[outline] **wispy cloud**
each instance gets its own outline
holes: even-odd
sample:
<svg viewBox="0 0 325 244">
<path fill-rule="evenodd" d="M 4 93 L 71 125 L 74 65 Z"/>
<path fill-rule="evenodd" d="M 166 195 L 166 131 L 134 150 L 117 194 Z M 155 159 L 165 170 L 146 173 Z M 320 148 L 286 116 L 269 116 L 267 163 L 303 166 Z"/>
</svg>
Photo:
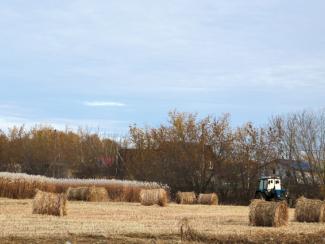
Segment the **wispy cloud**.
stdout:
<svg viewBox="0 0 325 244">
<path fill-rule="evenodd" d="M 0 104 L 0 109 L 9 109 L 13 106 L 7 104 Z"/>
<path fill-rule="evenodd" d="M 85 106 L 96 107 L 122 107 L 127 106 L 123 103 L 118 102 L 104 101 L 86 101 L 83 103 Z"/>
</svg>

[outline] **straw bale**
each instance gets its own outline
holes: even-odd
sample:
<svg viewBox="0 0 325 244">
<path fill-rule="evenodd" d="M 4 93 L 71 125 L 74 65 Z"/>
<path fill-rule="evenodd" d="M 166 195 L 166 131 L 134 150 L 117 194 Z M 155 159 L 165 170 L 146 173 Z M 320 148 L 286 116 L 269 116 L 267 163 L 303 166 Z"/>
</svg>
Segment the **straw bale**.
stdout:
<svg viewBox="0 0 325 244">
<path fill-rule="evenodd" d="M 288 207 L 286 202 L 284 201 L 278 202 L 258 200 L 253 200 L 250 205 L 249 208 L 249 217 L 250 225 L 257 226 L 268 226 L 277 227 L 284 226 L 288 224 Z"/>
<path fill-rule="evenodd" d="M 255 209 L 257 205 L 261 202 L 264 202 L 264 200 L 257 199 L 253 199 L 250 204 L 249 207 L 249 223 L 250 225 L 254 225 L 255 221 L 255 215 L 256 211 Z"/>
<path fill-rule="evenodd" d="M 160 206 L 167 206 L 168 196 L 167 197 L 167 192 L 163 189 L 144 189 L 140 191 L 140 201 L 142 205 L 147 206 L 154 205 L 156 204 Z"/>
<path fill-rule="evenodd" d="M 33 202 L 33 206 L 32 204 L 33 209 L 32 213 L 35 214 L 51 215 L 58 216 L 63 216 L 67 214 L 66 207 L 67 198 L 66 194 L 62 193 L 61 194 L 45 192 L 36 189 L 36 193 Z"/>
<path fill-rule="evenodd" d="M 91 187 L 88 189 L 87 196 L 87 201 L 96 202 L 104 202 L 108 201 L 108 195 L 107 190 L 103 187 Z"/>
<path fill-rule="evenodd" d="M 88 187 L 69 187 L 67 191 L 68 200 L 87 201 L 86 200 L 87 193 L 88 191 Z"/>
<path fill-rule="evenodd" d="M 194 192 L 179 192 L 181 191 L 177 192 L 176 197 L 176 202 L 179 204 L 194 204 L 198 201 L 197 200 L 196 196 Z"/>
<path fill-rule="evenodd" d="M 209 194 L 199 194 L 198 201 L 199 204 L 212 205 L 218 205 L 218 199 L 219 201 L 217 194 L 213 193 Z"/>
<path fill-rule="evenodd" d="M 99 202 L 104 202 L 108 201 L 108 195 L 107 190 L 103 187 L 97 187 L 94 186 L 90 187 L 72 187 L 68 188 L 67 193 L 69 201 L 70 200 L 84 201 Z"/>
<path fill-rule="evenodd" d="M 320 200 L 314 199 L 308 199 L 304 197 L 300 197 L 297 201 L 296 203 L 295 212 L 295 219 L 299 222 L 325 222 L 325 217 L 324 213 L 325 209 L 325 202 Z"/>
</svg>

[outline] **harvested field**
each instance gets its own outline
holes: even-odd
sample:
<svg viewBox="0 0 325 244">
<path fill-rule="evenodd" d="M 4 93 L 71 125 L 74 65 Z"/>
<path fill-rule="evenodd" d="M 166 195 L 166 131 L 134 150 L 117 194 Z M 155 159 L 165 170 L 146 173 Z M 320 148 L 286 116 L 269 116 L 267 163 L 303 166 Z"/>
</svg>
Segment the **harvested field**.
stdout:
<svg viewBox="0 0 325 244">
<path fill-rule="evenodd" d="M 192 228 L 182 229 L 187 232 L 185 240 L 196 242 L 212 243 L 221 242 L 252 243 L 272 243 L 276 242 L 297 243 L 324 243 L 325 225 L 318 223 L 302 223 L 294 221 L 294 209 L 289 209 L 289 222 L 287 226 L 277 228 L 267 227 L 257 227 L 249 226 L 248 216 L 249 212 L 248 207 L 241 206 L 205 205 L 186 205 L 170 204 L 166 207 L 162 208 L 156 205 L 152 206 L 143 206 L 139 203 L 130 203 L 112 202 L 108 204 L 103 202 L 68 202 L 68 216 L 61 217 L 42 215 L 35 215 L 31 214 L 32 200 L 16 200 L 0 198 L 0 243 L 64 243 L 68 240 L 72 243 L 149 243 L 180 243 L 181 238 L 180 229 L 181 220 L 187 218 L 187 224 Z M 190 236 L 188 230 L 192 231 Z"/>
</svg>

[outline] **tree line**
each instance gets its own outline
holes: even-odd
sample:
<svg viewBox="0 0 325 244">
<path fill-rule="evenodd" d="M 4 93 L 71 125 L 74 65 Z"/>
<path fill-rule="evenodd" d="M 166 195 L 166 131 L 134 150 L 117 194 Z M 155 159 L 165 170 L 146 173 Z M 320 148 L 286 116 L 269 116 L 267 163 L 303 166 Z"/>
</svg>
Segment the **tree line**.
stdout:
<svg viewBox="0 0 325 244">
<path fill-rule="evenodd" d="M 235 128 L 230 125 L 230 115 L 226 114 L 219 117 L 208 116 L 201 118 L 196 114 L 173 111 L 169 113 L 167 122 L 157 127 L 148 127 L 142 128 L 135 125 L 130 126 L 128 137 L 119 141 L 107 138 L 80 129 L 76 132 L 70 131 L 58 131 L 50 127 L 43 127 L 39 126 L 28 130 L 23 127 L 14 127 L 5 132 L 0 132 L 0 170 L 5 171 L 30 173 L 58 177 L 101 178 L 112 178 L 154 181 L 158 181 L 169 185 L 172 190 L 172 194 L 179 190 L 183 191 L 208 192 L 217 192 L 223 202 L 239 203 L 246 202 L 254 196 L 258 178 L 262 175 L 271 174 L 283 174 L 284 182 L 292 193 L 296 195 L 310 195 L 314 197 L 323 197 L 325 180 L 325 114 L 324 110 L 313 111 L 309 110 L 272 117 L 265 126 L 257 126 L 249 122 Z"/>
<path fill-rule="evenodd" d="M 24 126 L 8 128 L 7 133 L 0 131 L 0 171 L 20 172 L 43 175 L 51 177 L 65 177 L 94 178 L 114 176 L 114 173 L 109 166 L 113 164 L 119 145 L 113 140 L 106 138 L 101 138 L 98 134 L 90 133 L 89 131 L 80 129 L 76 132 L 67 129 L 64 131 L 59 131 L 51 127 L 37 126 L 28 130 Z"/>
</svg>

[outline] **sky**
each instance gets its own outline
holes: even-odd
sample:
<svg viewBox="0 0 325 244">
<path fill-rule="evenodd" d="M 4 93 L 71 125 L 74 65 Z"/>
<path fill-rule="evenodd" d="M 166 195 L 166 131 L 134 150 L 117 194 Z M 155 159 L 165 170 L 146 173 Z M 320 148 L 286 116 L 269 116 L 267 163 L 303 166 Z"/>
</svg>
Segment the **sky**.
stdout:
<svg viewBox="0 0 325 244">
<path fill-rule="evenodd" d="M 58 129 L 84 127 L 100 130 L 112 135 L 126 134 L 130 125 L 135 123 L 139 126 L 157 126 L 168 121 L 168 112 L 174 110 L 197 113 L 202 117 L 208 115 L 217 117 L 230 112 L 232 125 L 237 127 L 249 120 L 258 125 L 264 125 L 272 115 L 289 113 L 305 109 L 319 109 L 325 107 L 325 0 L 201 0 L 120 0 L 116 1 L 106 0 L 29 0 L 0 0 L 0 129 L 23 124 L 28 127 L 37 124 L 51 125 Z"/>
</svg>

